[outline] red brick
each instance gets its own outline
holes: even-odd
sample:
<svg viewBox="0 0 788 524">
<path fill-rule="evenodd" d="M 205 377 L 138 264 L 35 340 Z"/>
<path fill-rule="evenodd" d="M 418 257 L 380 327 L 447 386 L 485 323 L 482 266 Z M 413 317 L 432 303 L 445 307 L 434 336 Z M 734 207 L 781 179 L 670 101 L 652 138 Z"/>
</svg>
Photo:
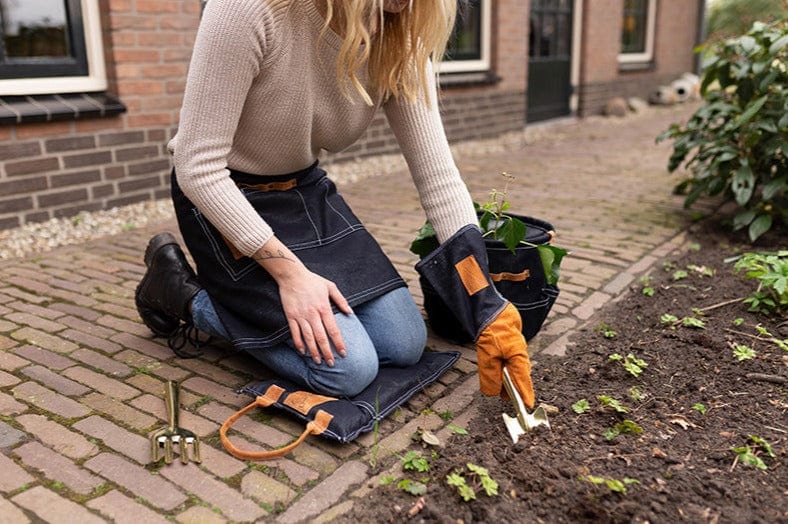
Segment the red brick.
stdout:
<svg viewBox="0 0 788 524">
<path fill-rule="evenodd" d="M 121 400 L 127 400 L 138 396 L 140 392 L 118 380 L 114 379 L 79 366 L 75 366 L 64 371 L 63 374 L 73 379 L 86 385 L 95 390 Z"/>
<path fill-rule="evenodd" d="M 98 486 L 102 483 L 102 479 L 80 468 L 68 459 L 37 442 L 30 442 L 15 449 L 14 452 L 25 464 L 42 472 L 46 478 L 62 483 L 70 490 L 83 495 L 88 495 Z"/>
<path fill-rule="evenodd" d="M 48 122 L 46 123 L 24 124 L 16 127 L 16 135 L 18 139 L 24 139 L 33 138 L 37 139 L 46 136 L 64 136 L 72 133 L 75 125 L 71 122 Z"/>
<path fill-rule="evenodd" d="M 148 439 L 127 430 L 99 416 L 94 415 L 74 423 L 72 427 L 81 432 L 103 441 L 105 446 L 118 452 L 132 459 L 141 464 L 146 464 L 151 461 L 150 446 Z"/>
<path fill-rule="evenodd" d="M 60 333 L 60 335 L 81 345 L 101 350 L 111 354 L 119 351 L 123 348 L 116 343 L 75 330 L 68 329 Z"/>
<path fill-rule="evenodd" d="M 315 518 L 327 509 L 339 501 L 342 496 L 354 485 L 362 482 L 366 479 L 368 467 L 363 463 L 355 461 L 345 463 L 331 475 L 313 488 L 277 519 L 278 522 L 289 523 L 307 521 Z"/>
<path fill-rule="evenodd" d="M 138 497 L 142 498 L 155 507 L 167 511 L 174 509 L 183 503 L 188 499 L 186 495 L 162 477 L 122 458 L 108 453 L 104 453 L 85 462 L 85 467 L 118 484 Z"/>
<path fill-rule="evenodd" d="M 38 173 L 43 173 L 56 170 L 60 168 L 60 164 L 58 158 L 54 157 L 48 157 L 46 158 L 38 158 L 31 160 L 18 161 L 5 163 L 5 171 L 8 176 L 15 176 Z"/>
<path fill-rule="evenodd" d="M 27 406 L 15 400 L 10 396 L 4 393 L 0 392 L 0 414 L 8 416 L 17 414 L 22 413 L 27 410 Z"/>
<path fill-rule="evenodd" d="M 7 387 L 18 383 L 22 380 L 11 374 L 4 371 L 0 371 L 0 387 Z"/>
<path fill-rule="evenodd" d="M 140 13 L 176 13 L 180 11 L 180 2 L 156 0 L 136 0 L 136 10 Z"/>
<path fill-rule="evenodd" d="M 20 524 L 28 524 L 30 521 L 24 513 L 14 504 L 0 497 L 0 515 L 3 515 L 4 520 L 9 523 Z M 0 135 L 2 135 L 2 131 L 0 131 Z"/>
<path fill-rule="evenodd" d="M 82 398 L 81 402 L 94 410 L 110 417 L 116 421 L 137 430 L 145 430 L 157 423 L 157 419 L 149 414 L 140 411 L 114 398 L 98 393 L 92 393 Z"/>
<path fill-rule="evenodd" d="M 5 351 L 0 351 L 0 369 L 12 372 L 30 363 L 26 360 L 9 352 Z M 2 341 L 0 342 L 0 349 L 8 349 L 3 347 Z"/>
<path fill-rule="evenodd" d="M 159 470 L 162 476 L 182 487 L 185 491 L 195 494 L 201 499 L 220 509 L 224 515 L 233 521 L 253 521 L 267 515 L 266 511 L 253 501 L 245 498 L 237 491 L 218 481 L 201 470 L 192 463 L 185 465 L 175 461 L 171 466 Z"/>
<path fill-rule="evenodd" d="M 13 388 L 12 392 L 17 399 L 24 401 L 44 410 L 67 419 L 85 416 L 90 413 L 90 410 L 75 401 L 32 382 L 26 382 Z"/>
<path fill-rule="evenodd" d="M 19 301 L 9 302 L 8 306 L 14 309 L 28 313 L 51 320 L 57 319 L 63 316 L 64 313 L 53 308 L 39 306 Z"/>
<path fill-rule="evenodd" d="M 145 33 L 138 33 L 138 45 L 142 47 L 178 47 L 182 42 L 182 35 L 177 32 L 157 32 L 153 33 L 149 32 Z"/>
<path fill-rule="evenodd" d="M 35 365 L 26 367 L 21 370 L 23 374 L 47 387 L 67 396 L 79 396 L 88 393 L 90 389 L 61 375 L 60 373 L 56 373 L 42 366 Z"/>
<path fill-rule="evenodd" d="M 108 375 L 116 377 L 126 377 L 134 371 L 128 366 L 111 358 L 105 356 L 89 349 L 81 348 L 71 353 L 70 357 L 102 372 Z"/>
<path fill-rule="evenodd" d="M 169 113 L 152 113 L 148 114 L 144 114 L 130 115 L 128 118 L 128 123 L 129 127 L 167 126 L 173 124 L 173 115 Z M 163 169 L 167 169 L 166 165 Z"/>
<path fill-rule="evenodd" d="M 31 361 L 37 362 L 49 369 L 57 370 L 61 370 L 74 365 L 74 361 L 62 355 L 48 351 L 38 347 L 29 345 L 25 345 L 14 349 L 13 353 Z"/>
<path fill-rule="evenodd" d="M 67 308 L 61 306 L 62 304 L 58 303 L 51 306 L 74 315 L 60 318 L 59 321 L 70 328 L 90 335 L 99 338 L 106 339 L 117 333 L 116 330 L 103 327 L 96 324 L 95 321 L 100 318 L 101 314 L 91 309 L 71 305 Z"/>
<path fill-rule="evenodd" d="M 72 459 L 80 459 L 97 454 L 99 450 L 98 446 L 90 442 L 82 436 L 41 415 L 35 415 L 29 414 L 16 417 L 16 421 L 20 423 L 27 432 L 31 434 L 58 453 Z"/>
<path fill-rule="evenodd" d="M 26 325 L 32 328 L 52 333 L 58 332 L 66 327 L 62 324 L 51 321 L 34 314 L 19 312 L 6 315 L 6 318 L 21 325 Z"/>
<path fill-rule="evenodd" d="M 246 395 L 240 395 L 232 389 L 200 377 L 193 377 L 181 383 L 182 387 L 193 391 L 201 395 L 208 395 L 221 402 L 233 406 L 244 406 L 250 402 L 250 397 Z"/>
<path fill-rule="evenodd" d="M 82 524 L 103 524 L 104 520 L 88 511 L 83 507 L 41 486 L 36 486 L 13 497 L 11 501 L 34 514 L 43 522 L 63 522 L 66 515 L 70 521 Z"/>
<path fill-rule="evenodd" d="M 27 473 L 27 472 L 4 454 L 0 454 L 0 469 L 3 473 L 0 477 L 0 492 L 5 493 L 15 490 L 36 480 Z"/>
<path fill-rule="evenodd" d="M 121 523 L 136 523 L 167 524 L 171 522 L 145 506 L 122 494 L 118 490 L 113 490 L 98 498 L 89 501 L 85 504 L 90 508 L 98 511 L 105 515 L 114 522 Z"/>
<path fill-rule="evenodd" d="M 39 156 L 41 153 L 41 148 L 39 142 L 35 141 L 29 142 L 19 142 L 0 145 L 0 161 L 5 161 L 24 157 Z"/>
<path fill-rule="evenodd" d="M 24 342 L 60 353 L 68 353 L 78 348 L 78 346 L 70 342 L 64 340 L 56 336 L 51 335 L 32 328 L 25 327 L 12 333 L 11 336 L 16 340 Z"/>
<path fill-rule="evenodd" d="M 166 380 L 181 380 L 189 375 L 187 371 L 170 365 L 161 361 L 159 359 L 130 350 L 127 350 L 115 356 L 117 359 L 129 365 L 140 373 L 148 373 L 162 378 Z"/>
</svg>

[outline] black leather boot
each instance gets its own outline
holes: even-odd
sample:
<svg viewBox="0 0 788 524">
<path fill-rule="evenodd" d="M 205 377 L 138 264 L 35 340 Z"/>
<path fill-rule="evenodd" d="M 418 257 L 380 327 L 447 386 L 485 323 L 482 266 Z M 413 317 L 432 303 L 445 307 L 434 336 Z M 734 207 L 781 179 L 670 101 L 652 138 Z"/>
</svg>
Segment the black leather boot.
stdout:
<svg viewBox="0 0 788 524">
<path fill-rule="evenodd" d="M 173 234 L 165 232 L 151 238 L 145 252 L 144 259 L 147 269 L 135 292 L 135 303 L 140 316 L 144 323 L 156 336 L 172 338 L 177 333 L 182 321 L 191 326 L 190 302 L 202 288 L 198 281 L 195 273 L 187 261 Z"/>
</svg>

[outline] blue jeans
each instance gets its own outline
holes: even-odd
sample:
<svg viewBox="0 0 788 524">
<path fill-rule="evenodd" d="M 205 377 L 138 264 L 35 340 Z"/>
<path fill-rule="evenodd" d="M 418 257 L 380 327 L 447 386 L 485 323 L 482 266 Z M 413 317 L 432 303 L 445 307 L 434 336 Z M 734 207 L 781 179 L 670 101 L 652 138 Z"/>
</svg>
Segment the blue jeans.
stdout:
<svg viewBox="0 0 788 524">
<path fill-rule="evenodd" d="M 377 375 L 379 366 L 392 366 L 403 367 L 413 365 L 419 361 L 426 343 L 426 327 L 418 308 L 406 287 L 400 287 L 368 302 L 355 306 L 354 315 L 334 314 L 347 349 L 346 357 L 339 357 L 334 349 L 335 363 L 332 368 L 324 363 L 315 364 L 308 354 L 302 355 L 295 349 L 291 338 L 278 346 L 247 351 L 277 375 L 317 393 L 336 397 L 353 396 L 359 393 L 371 383 Z M 199 292 L 192 303 L 193 324 L 202 331 L 217 337 L 227 339 L 228 335 L 216 313 L 208 293 L 204 290 Z"/>
</svg>

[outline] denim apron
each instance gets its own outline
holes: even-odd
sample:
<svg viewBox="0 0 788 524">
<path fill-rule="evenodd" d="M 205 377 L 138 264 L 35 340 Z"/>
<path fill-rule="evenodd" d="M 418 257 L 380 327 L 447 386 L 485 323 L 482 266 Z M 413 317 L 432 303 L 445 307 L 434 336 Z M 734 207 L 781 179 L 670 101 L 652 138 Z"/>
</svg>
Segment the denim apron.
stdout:
<svg viewBox="0 0 788 524">
<path fill-rule="evenodd" d="M 293 174 L 263 177 L 231 170 L 231 177 L 257 212 L 271 227 L 277 237 L 313 272 L 335 283 L 352 307 L 371 300 L 392 290 L 406 285 L 378 244 L 337 192 L 334 184 L 316 164 Z M 290 331 L 282 307 L 276 282 L 257 262 L 237 251 L 182 192 L 173 173 L 171 180 L 172 196 L 178 223 L 186 245 L 196 263 L 199 280 L 209 294 L 235 349 L 248 351 L 273 346 L 290 338 Z"/>
</svg>

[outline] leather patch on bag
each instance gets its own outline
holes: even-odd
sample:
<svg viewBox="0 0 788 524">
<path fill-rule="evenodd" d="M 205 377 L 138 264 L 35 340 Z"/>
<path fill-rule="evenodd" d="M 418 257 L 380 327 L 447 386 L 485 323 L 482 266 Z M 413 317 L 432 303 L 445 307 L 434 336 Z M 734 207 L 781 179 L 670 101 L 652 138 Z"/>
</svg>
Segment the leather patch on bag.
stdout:
<svg viewBox="0 0 788 524">
<path fill-rule="evenodd" d="M 484 274 L 476 259 L 473 255 L 470 255 L 456 264 L 455 268 L 465 288 L 467 293 L 471 296 L 489 286 L 487 279 Z"/>
<path fill-rule="evenodd" d="M 288 395 L 283 404 L 292 408 L 304 415 L 308 415 L 312 408 L 318 405 L 331 401 L 337 400 L 336 398 L 315 394 L 305 391 L 296 391 Z"/>
<path fill-rule="evenodd" d="M 511 281 L 518 282 L 524 281 L 530 277 L 530 269 L 526 269 L 519 273 L 502 272 L 500 273 L 490 273 L 490 277 L 493 282 L 507 281 Z"/>
</svg>

